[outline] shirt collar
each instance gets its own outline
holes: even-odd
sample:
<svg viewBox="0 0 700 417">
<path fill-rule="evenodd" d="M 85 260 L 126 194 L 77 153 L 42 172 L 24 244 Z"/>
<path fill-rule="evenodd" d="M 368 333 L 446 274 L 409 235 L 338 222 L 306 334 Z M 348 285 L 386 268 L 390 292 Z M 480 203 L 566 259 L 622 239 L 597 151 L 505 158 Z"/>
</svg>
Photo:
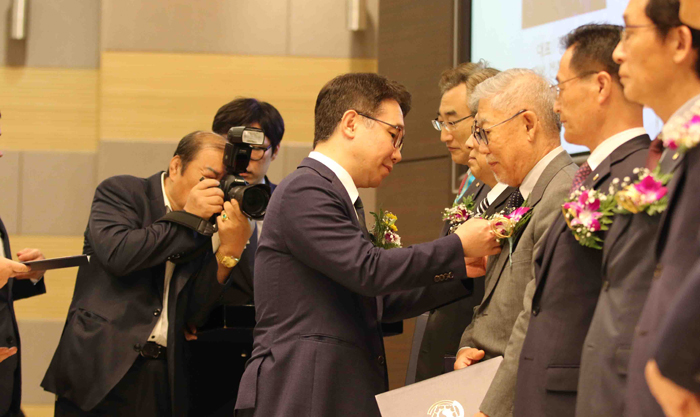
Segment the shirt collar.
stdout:
<svg viewBox="0 0 700 417">
<path fill-rule="evenodd" d="M 562 147 L 558 146 L 543 157 L 528 173 L 525 177 L 519 188 L 519 190 L 524 200 L 528 199 L 530 195 L 541 175 L 552 160 L 562 152 L 564 151 Z"/>
<path fill-rule="evenodd" d="M 161 183 L 163 195 L 164 203 L 167 210 L 167 212 L 171 212 L 172 208 L 169 200 L 165 190 L 165 172 L 163 172 L 161 178 Z"/>
<path fill-rule="evenodd" d="M 668 119 L 669 121 L 677 117 L 681 117 L 682 116 L 687 112 L 692 109 L 692 108 L 696 102 L 700 101 L 700 95 L 697 95 L 688 101 L 675 112 L 674 112 L 672 116 Z"/>
<path fill-rule="evenodd" d="M 509 185 L 502 183 L 499 182 L 489 191 L 486 197 L 489 205 L 493 203 Z"/>
<path fill-rule="evenodd" d="M 339 179 L 346 190 L 352 203 L 354 204 L 359 196 L 359 193 L 356 186 L 349 173 L 339 164 L 331 158 L 317 151 L 312 151 L 309 155 L 309 157 L 316 160 L 324 165 L 332 171 Z"/>
<path fill-rule="evenodd" d="M 611 155 L 613 151 L 614 151 L 619 147 L 630 140 L 647 133 L 644 128 L 639 127 L 626 130 L 618 133 L 605 140 L 596 147 L 591 153 L 587 161 L 592 171 L 596 169 L 604 159 Z"/>
</svg>

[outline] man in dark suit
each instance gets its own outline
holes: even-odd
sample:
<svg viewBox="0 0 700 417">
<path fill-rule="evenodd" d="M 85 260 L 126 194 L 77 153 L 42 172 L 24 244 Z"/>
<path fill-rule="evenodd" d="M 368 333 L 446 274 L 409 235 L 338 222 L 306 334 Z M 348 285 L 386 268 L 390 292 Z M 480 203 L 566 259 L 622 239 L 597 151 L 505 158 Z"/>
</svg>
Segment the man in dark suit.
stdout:
<svg viewBox="0 0 700 417">
<path fill-rule="evenodd" d="M 219 338 L 210 337 L 205 341 L 192 341 L 190 348 L 191 356 L 189 363 L 191 385 L 193 390 L 191 415 L 221 415 L 229 416 L 233 414 L 239 382 L 245 368 L 245 364 L 252 352 L 252 342 L 233 340 L 237 332 L 218 332 Z M 242 176 L 251 184 L 266 183 L 274 193 L 276 185 L 268 179 L 267 172 L 271 164 L 277 157 L 285 129 L 282 117 L 275 107 L 268 103 L 251 98 L 238 98 L 220 107 L 213 120 L 212 131 L 226 137 L 230 128 L 237 126 L 257 127 L 263 130 L 265 137 L 263 145 L 254 148 L 251 154 L 251 160 Z M 214 309 L 211 316 L 227 314 L 223 311 L 231 306 L 253 305 L 253 291 L 254 260 L 264 220 L 256 220 L 256 227 L 250 240 L 241 257 L 241 261 L 231 271 L 231 281 L 221 297 L 221 306 Z M 237 327 L 239 323 L 226 323 L 230 326 Z M 195 340 L 196 336 L 188 335 L 188 340 Z M 217 321 L 219 317 L 212 317 L 211 322 Z M 213 326 L 209 323 L 203 327 Z"/>
<path fill-rule="evenodd" d="M 519 351 L 527 324 L 518 323 L 518 318 L 523 316 L 523 305 L 534 280 L 532 266 L 534 247 L 540 244 L 545 232 L 560 209 L 560 203 L 569 188 L 576 166 L 560 145 L 560 122 L 553 110 L 554 95 L 547 80 L 530 70 L 510 69 L 478 85 L 471 99 L 471 108 L 477 112 L 473 136 L 479 140 L 481 152 L 485 154 L 497 178 L 515 189 L 508 199 L 506 212 L 510 212 L 524 204 L 531 208 L 531 217 L 513 236 L 512 245 L 506 240 L 501 255 L 489 259 L 485 279 L 485 295 L 473 313 L 473 320 L 463 333 L 454 369 L 460 369 L 482 360 L 500 356 L 504 358 L 475 416 L 511 416 Z"/>
<path fill-rule="evenodd" d="M 0 412 L 0 416 L 6 417 L 23 416 L 20 406 L 21 402 L 21 361 L 20 338 L 13 306 L 15 300 L 42 294 L 46 292 L 43 276 L 43 271 L 30 272 L 30 268 L 22 264 L 11 260 L 12 256 L 8 232 L 0 219 L 0 341 Z M 22 262 L 40 260 L 45 258 L 40 250 L 25 248 L 17 253 L 18 260 Z"/>
<path fill-rule="evenodd" d="M 223 158 L 224 139 L 215 133 L 193 132 L 181 140 L 166 172 L 161 172 L 145 179 L 128 176 L 110 177 L 97 187 L 85 236 L 84 253 L 91 256 L 90 264 L 79 269 L 73 298 L 59 345 L 42 384 L 45 389 L 57 394 L 56 416 L 116 415 L 121 416 L 186 416 L 188 409 L 188 392 L 184 357 L 186 348 L 184 332 L 186 321 L 210 307 L 220 294 L 232 268 L 239 259 L 253 228 L 234 202 L 225 202 L 218 182 L 225 173 Z M 213 239 L 164 218 L 169 211 L 189 213 L 193 219 L 208 219 L 224 210 L 217 218 L 219 244 L 213 247 Z"/>
<path fill-rule="evenodd" d="M 504 208 L 508 196 L 512 190 L 507 190 L 508 186 L 497 182 L 483 154 L 479 153 L 478 146 L 470 136 L 473 122 L 473 115 L 468 106 L 469 97 L 479 83 L 497 74 L 498 70 L 488 68 L 482 63 L 474 63 L 468 62 L 447 70 L 442 73 L 439 85 L 442 95 L 437 117 L 433 122 L 433 126 L 440 131 L 440 139 L 446 146 L 454 163 L 468 166 L 474 178 L 467 188 L 467 178 L 463 181 L 454 204 L 461 202 L 464 197 L 471 196 L 478 210 L 483 213 L 488 207 L 493 211 L 499 211 Z M 431 311 L 428 317 L 424 334 L 420 343 L 416 373 L 416 382 L 440 375 L 445 372 L 445 356 L 453 356 L 457 350 L 463 330 L 470 324 L 474 307 L 479 304 L 484 294 L 484 277 L 474 278 L 474 289 L 471 296 Z M 450 223 L 446 221 L 439 237 L 446 236 L 450 229 Z"/>
<path fill-rule="evenodd" d="M 520 356 L 514 410 L 514 416 L 573 416 L 575 412 L 580 360 L 584 341 L 602 285 L 601 269 L 602 250 L 583 246 L 575 237 L 560 209 L 559 213 L 548 231 L 535 259 L 536 287 L 529 316 L 529 325 Z M 571 187 L 571 194 L 582 186 L 607 193 L 613 179 L 633 176 L 633 169 L 644 166 L 650 141 L 643 128 L 642 106 L 627 100 L 618 79 L 618 65 L 612 61 L 612 52 L 620 39 L 622 28 L 618 26 L 591 24 L 576 28 L 562 39 L 562 45 L 567 49 L 561 59 L 557 77 L 555 111 L 560 115 L 568 142 L 588 147 L 591 151 L 589 158 L 578 170 Z"/>
<path fill-rule="evenodd" d="M 481 256 L 499 251 L 487 221 L 479 219 L 467 221 L 453 234 L 439 240 L 406 248 L 386 250 L 374 246 L 365 224 L 365 213 L 357 188 L 378 186 L 400 160 L 404 125 L 403 116 L 410 109 L 410 94 L 400 85 L 376 74 L 347 74 L 336 77 L 323 87 L 316 101 L 314 150 L 298 169 L 281 182 L 272 198 L 256 258 L 255 281 L 256 328 L 253 354 L 242 379 L 236 408 L 240 415 L 271 416 L 310 416 L 347 415 L 380 416 L 374 396 L 388 389 L 388 378 L 380 322 L 393 322 L 416 315 L 469 294 L 464 255 Z"/>
<path fill-rule="evenodd" d="M 655 268 L 649 293 L 636 327 L 629 361 L 625 411 L 627 416 L 663 416 L 663 411 L 651 393 L 644 374 L 645 368 L 649 365 L 652 384 L 659 375 L 653 371 L 657 368 L 662 376 L 681 386 L 688 385 L 678 375 L 692 373 L 693 364 L 685 361 L 688 356 L 697 357 L 700 353 L 692 345 L 680 346 L 662 338 L 666 332 L 664 322 L 677 319 L 671 315 L 673 302 L 692 275 L 690 273 L 700 254 L 698 203 L 700 192 L 700 148 L 694 145 L 699 139 L 696 133 L 683 131 L 683 126 L 694 117 L 700 117 L 700 69 L 698 62 L 700 31 L 684 26 L 678 17 L 679 5 L 678 0 L 632 0 L 627 6 L 624 17 L 628 30 L 612 56 L 619 63 L 625 97 L 650 107 L 665 123 L 662 133 L 665 145 L 677 141 L 680 137 L 690 145 L 687 149 L 667 147 L 659 163 L 662 172 L 674 174 L 667 186 L 668 206 L 662 214 L 654 250 Z M 643 30 L 631 29 L 640 26 L 649 27 Z"/>
</svg>

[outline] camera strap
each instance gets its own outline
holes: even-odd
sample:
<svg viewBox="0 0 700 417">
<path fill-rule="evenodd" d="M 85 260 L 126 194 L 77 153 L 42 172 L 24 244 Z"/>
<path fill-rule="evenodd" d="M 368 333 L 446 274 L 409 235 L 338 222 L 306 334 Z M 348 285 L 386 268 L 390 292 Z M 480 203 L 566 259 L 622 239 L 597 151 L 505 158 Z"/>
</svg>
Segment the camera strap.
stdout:
<svg viewBox="0 0 700 417">
<path fill-rule="evenodd" d="M 161 220 L 168 221 L 179 224 L 195 231 L 200 234 L 207 236 L 212 236 L 216 229 L 214 225 L 208 221 L 201 218 L 193 214 L 183 211 L 171 211 L 164 216 Z"/>
</svg>

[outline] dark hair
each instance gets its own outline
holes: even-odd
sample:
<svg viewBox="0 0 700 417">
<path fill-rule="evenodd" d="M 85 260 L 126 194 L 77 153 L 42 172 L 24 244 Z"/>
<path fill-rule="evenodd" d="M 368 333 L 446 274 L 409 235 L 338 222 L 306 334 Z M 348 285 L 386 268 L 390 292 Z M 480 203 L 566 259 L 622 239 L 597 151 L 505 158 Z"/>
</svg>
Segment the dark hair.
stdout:
<svg viewBox="0 0 700 417">
<path fill-rule="evenodd" d="M 621 38 L 623 27 L 618 25 L 604 24 L 587 24 L 577 28 L 570 32 L 561 39 L 561 44 L 563 48 L 568 49 L 574 47 L 570 65 L 574 70 L 580 74 L 589 71 L 597 71 L 604 70 L 614 78 L 617 77 L 619 70 L 619 65 L 613 60 L 612 55 Z"/>
<path fill-rule="evenodd" d="M 476 85 L 491 77 L 495 76 L 499 71 L 489 67 L 485 61 L 482 60 L 477 63 L 468 62 L 460 64 L 456 67 L 448 69 L 442 72 L 440 80 L 438 84 L 442 95 L 461 84 L 466 84 L 467 90 L 467 95 L 471 95 Z"/>
<path fill-rule="evenodd" d="M 181 139 L 173 155 L 174 156 L 179 156 L 181 161 L 181 171 L 184 172 L 191 161 L 195 159 L 200 150 L 207 148 L 212 148 L 224 150 L 226 141 L 222 136 L 213 132 L 199 131 L 195 131 L 188 134 Z M 166 178 L 169 174 L 169 168 L 166 172 Z"/>
<path fill-rule="evenodd" d="M 649 0 L 645 9 L 646 16 L 654 23 L 657 34 L 664 39 L 670 30 L 670 29 L 681 26 L 685 26 L 679 17 L 680 5 L 679 0 Z M 696 51 L 700 53 L 700 31 L 688 26 L 692 37 L 692 46 Z M 700 59 L 696 59 L 695 66 L 696 77 L 700 77 Z"/>
<path fill-rule="evenodd" d="M 364 113 L 374 117 L 383 100 L 396 100 L 405 116 L 410 112 L 411 96 L 404 86 L 383 76 L 373 73 L 350 73 L 335 77 L 322 88 L 317 98 L 315 108 L 315 122 L 314 149 L 319 142 L 327 140 L 333 133 L 346 111 L 353 109 Z"/>
<path fill-rule="evenodd" d="M 213 131 L 225 137 L 231 127 L 240 126 L 249 126 L 254 123 L 258 123 L 270 141 L 273 148 L 279 145 L 283 137 L 285 129 L 283 118 L 275 107 L 268 103 L 251 98 L 238 98 L 221 107 L 217 112 L 213 121 L 212 128 Z"/>
</svg>

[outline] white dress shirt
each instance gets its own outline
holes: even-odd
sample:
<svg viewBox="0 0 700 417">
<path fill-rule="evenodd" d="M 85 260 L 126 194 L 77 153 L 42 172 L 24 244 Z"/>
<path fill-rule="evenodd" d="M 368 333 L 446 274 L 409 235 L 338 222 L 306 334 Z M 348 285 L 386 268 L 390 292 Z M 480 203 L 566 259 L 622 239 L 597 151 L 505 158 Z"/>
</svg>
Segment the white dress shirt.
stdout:
<svg viewBox="0 0 700 417">
<path fill-rule="evenodd" d="M 505 184 L 499 182 L 489 191 L 486 197 L 489 206 L 497 199 L 508 186 L 509 185 Z"/>
<path fill-rule="evenodd" d="M 605 140 L 592 151 L 587 161 L 592 171 L 596 169 L 604 159 L 608 157 L 614 150 L 630 140 L 647 133 L 645 129 L 640 127 L 641 128 L 634 128 L 626 130 L 616 134 Z"/>
<path fill-rule="evenodd" d="M 565 150 L 559 145 L 542 158 L 528 173 L 523 180 L 519 188 L 522 197 L 527 201 L 538 180 L 543 172 L 552 160 Z"/>
</svg>

